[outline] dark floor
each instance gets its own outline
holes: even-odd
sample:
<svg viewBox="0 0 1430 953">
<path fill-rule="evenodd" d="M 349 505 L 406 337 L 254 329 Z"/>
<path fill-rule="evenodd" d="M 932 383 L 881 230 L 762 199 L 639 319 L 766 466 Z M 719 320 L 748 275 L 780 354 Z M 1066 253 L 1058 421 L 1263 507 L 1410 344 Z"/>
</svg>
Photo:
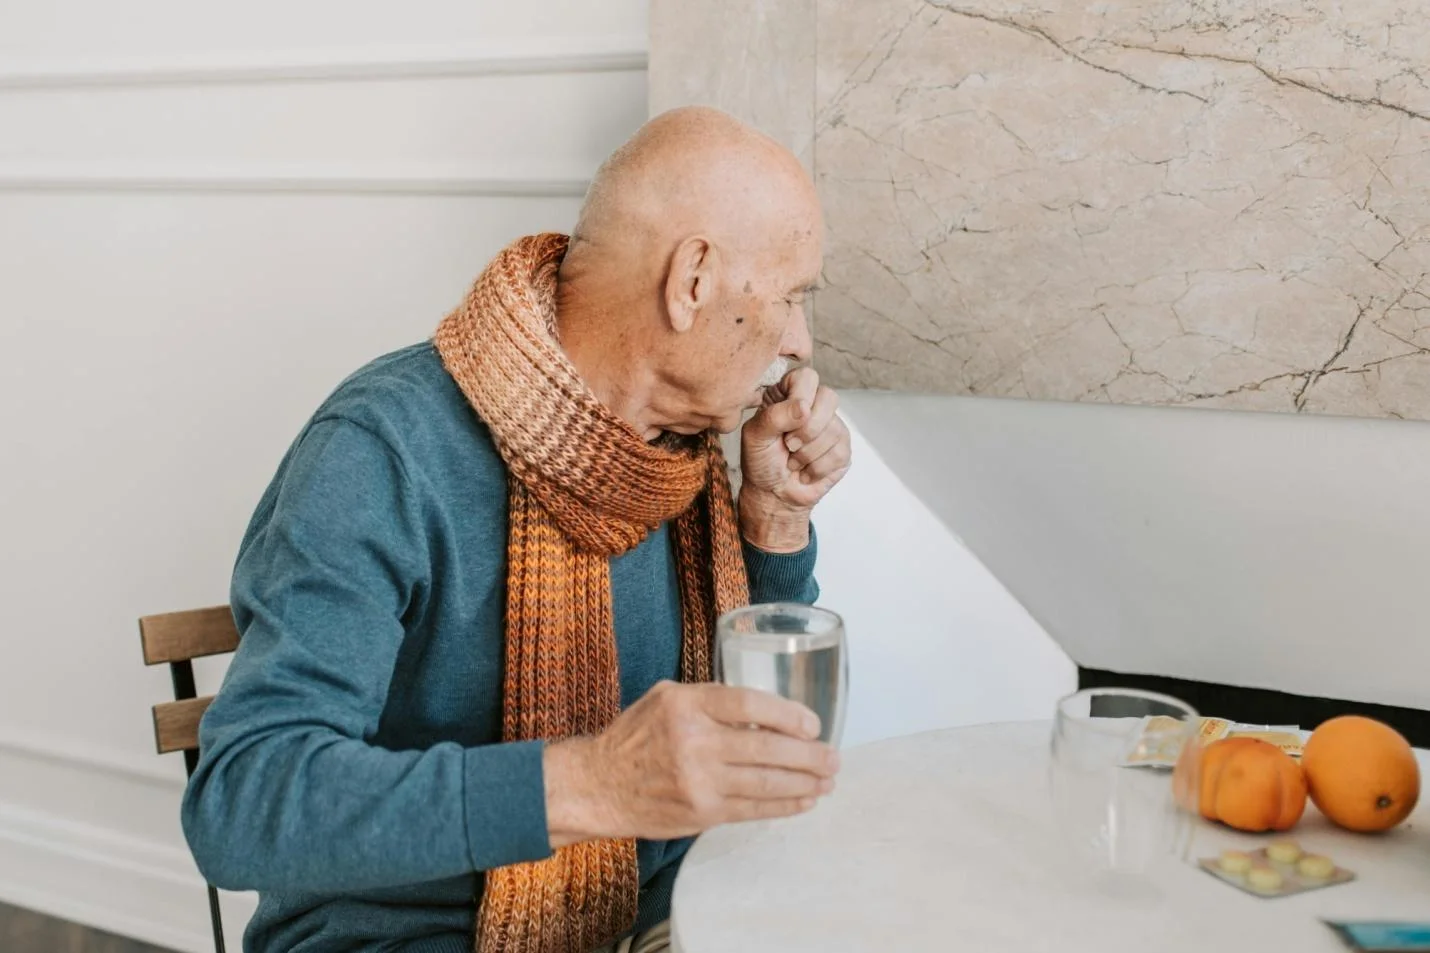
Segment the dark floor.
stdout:
<svg viewBox="0 0 1430 953">
<path fill-rule="evenodd" d="M 120 937 L 16 907 L 0 904 L 0 950 L 4 953 L 172 953 L 170 951 L 134 940 Z"/>
</svg>

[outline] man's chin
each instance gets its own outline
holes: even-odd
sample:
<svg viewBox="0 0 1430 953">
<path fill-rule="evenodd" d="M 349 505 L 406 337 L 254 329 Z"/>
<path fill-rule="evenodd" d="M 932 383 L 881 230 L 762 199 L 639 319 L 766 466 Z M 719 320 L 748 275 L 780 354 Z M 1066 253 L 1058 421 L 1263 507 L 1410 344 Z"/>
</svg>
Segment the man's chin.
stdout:
<svg viewBox="0 0 1430 953">
<path fill-rule="evenodd" d="M 741 421 L 738 417 L 732 422 L 722 418 L 711 420 L 707 425 L 685 424 L 672 424 L 663 428 L 664 432 L 686 437 L 692 437 L 704 433 L 711 428 L 721 433 L 731 433 L 740 426 Z"/>
<path fill-rule="evenodd" d="M 758 405 L 743 407 L 739 410 L 711 420 L 709 428 L 721 434 L 730 434 L 739 430 L 748 416 Z"/>
</svg>

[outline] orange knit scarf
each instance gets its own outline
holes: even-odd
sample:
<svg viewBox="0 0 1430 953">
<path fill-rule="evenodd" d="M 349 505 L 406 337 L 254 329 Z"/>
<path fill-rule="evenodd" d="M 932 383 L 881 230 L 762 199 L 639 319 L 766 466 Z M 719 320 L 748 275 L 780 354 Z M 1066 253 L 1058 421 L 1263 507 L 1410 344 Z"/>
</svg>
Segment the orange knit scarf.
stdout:
<svg viewBox="0 0 1430 953">
<path fill-rule="evenodd" d="M 712 676 L 713 625 L 719 613 L 748 602 L 748 587 L 725 464 L 715 434 L 650 442 L 596 401 L 556 342 L 555 278 L 568 244 L 565 235 L 545 234 L 522 238 L 497 255 L 481 274 L 462 306 L 441 322 L 434 339 L 444 365 L 488 428 L 510 473 L 504 696 L 504 740 L 560 739 L 600 732 L 619 714 L 621 696 L 611 603 L 609 558 L 634 548 L 658 525 L 672 518 L 682 611 L 681 680 L 708 681 Z M 638 875 L 634 840 L 600 840 L 558 849 L 549 859 L 488 871 L 477 917 L 475 947 L 478 953 L 587 953 L 631 930 L 637 913 Z"/>
</svg>

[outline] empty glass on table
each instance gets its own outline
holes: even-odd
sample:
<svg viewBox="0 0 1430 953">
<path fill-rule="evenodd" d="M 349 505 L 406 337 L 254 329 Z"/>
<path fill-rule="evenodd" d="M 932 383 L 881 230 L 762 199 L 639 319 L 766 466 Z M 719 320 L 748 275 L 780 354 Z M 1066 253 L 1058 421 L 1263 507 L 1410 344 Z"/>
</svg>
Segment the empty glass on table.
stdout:
<svg viewBox="0 0 1430 953">
<path fill-rule="evenodd" d="M 1166 695 L 1131 689 L 1103 688 L 1079 691 L 1058 701 L 1052 737 L 1049 777 L 1055 825 L 1073 860 L 1087 869 L 1116 873 L 1140 873 L 1168 857 L 1185 857 L 1194 825 L 1198 786 L 1196 777 L 1198 713 L 1184 702 Z"/>
</svg>

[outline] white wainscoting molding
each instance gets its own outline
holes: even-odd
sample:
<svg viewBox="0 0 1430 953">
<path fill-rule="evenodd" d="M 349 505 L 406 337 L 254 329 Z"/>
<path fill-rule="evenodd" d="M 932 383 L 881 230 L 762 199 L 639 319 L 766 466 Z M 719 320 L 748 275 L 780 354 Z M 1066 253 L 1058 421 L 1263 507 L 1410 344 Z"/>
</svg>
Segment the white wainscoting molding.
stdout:
<svg viewBox="0 0 1430 953">
<path fill-rule="evenodd" d="M 112 831 L 0 803 L 0 894 L 7 902 L 179 951 L 212 950 L 212 945 L 204 883 L 187 851 L 137 839 Z M 256 904 L 252 895 L 223 894 L 226 934 L 236 940 Z"/>
<path fill-rule="evenodd" d="M 342 81 L 404 78 L 626 71 L 643 71 L 647 64 L 646 37 L 506 38 L 499 43 L 444 47 L 266 51 L 159 56 L 108 60 L 0 60 L 0 89 L 112 88 L 116 87 Z"/>
<path fill-rule="evenodd" d="M 394 165 L 354 164 L 293 165 L 244 162 L 240 165 L 50 161 L 38 162 L 0 162 L 0 192 L 89 192 L 318 193 L 463 196 L 583 197 L 589 184 L 589 170 L 484 170 L 471 164 L 435 166 L 411 164 Z"/>
<path fill-rule="evenodd" d="M 7 726 L 0 726 L 0 756 L 10 752 L 31 759 L 115 775 L 170 790 L 179 790 L 184 786 L 183 763 L 181 754 L 163 755 L 154 754 L 151 760 L 140 764 L 117 753 L 64 736 L 46 737 L 31 731 L 22 732 Z"/>
</svg>

